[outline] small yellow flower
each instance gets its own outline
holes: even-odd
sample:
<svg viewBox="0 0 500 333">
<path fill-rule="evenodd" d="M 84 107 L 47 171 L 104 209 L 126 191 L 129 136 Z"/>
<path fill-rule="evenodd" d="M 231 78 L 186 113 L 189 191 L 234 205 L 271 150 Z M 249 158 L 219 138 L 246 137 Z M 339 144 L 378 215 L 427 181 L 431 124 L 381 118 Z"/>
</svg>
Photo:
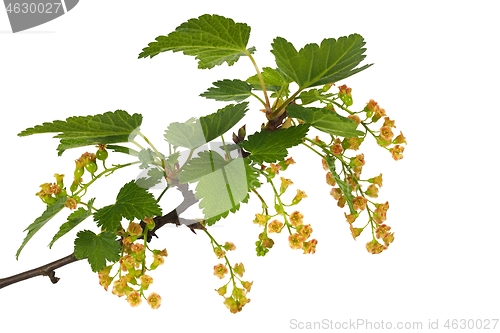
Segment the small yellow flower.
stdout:
<svg viewBox="0 0 500 333">
<path fill-rule="evenodd" d="M 304 240 L 303 236 L 302 236 L 297 233 L 295 233 L 289 236 L 289 244 L 292 249 L 301 249 L 303 245 Z"/>
<path fill-rule="evenodd" d="M 214 250 L 214 252 L 218 259 L 223 258 L 226 254 L 226 252 L 220 248 L 218 247 L 217 246 Z"/>
<path fill-rule="evenodd" d="M 141 304 L 142 298 L 141 300 L 141 296 L 138 291 L 133 291 L 129 293 L 127 297 L 127 300 L 132 307 L 135 307 Z"/>
<path fill-rule="evenodd" d="M 400 133 L 393 141 L 394 144 L 407 144 L 407 143 L 406 139 L 402 133 L 401 131 Z"/>
<path fill-rule="evenodd" d="M 280 177 L 281 181 L 280 192 L 281 194 L 285 192 L 288 187 L 294 183 L 289 179 L 287 179 L 283 177 Z"/>
<path fill-rule="evenodd" d="M 307 197 L 306 193 L 304 191 L 297 189 L 297 193 L 295 197 L 294 197 L 292 201 L 292 205 L 298 204 L 302 199 Z"/>
<path fill-rule="evenodd" d="M 130 234 L 130 235 L 134 236 L 138 236 L 142 235 L 143 231 L 142 226 L 141 228 L 140 224 L 134 222 L 130 222 L 127 230 Z"/>
<path fill-rule="evenodd" d="M 397 145 L 392 148 L 388 149 L 391 151 L 392 157 L 395 161 L 402 159 L 403 157 L 402 153 L 404 152 L 404 147 L 399 145 Z"/>
<path fill-rule="evenodd" d="M 302 248 L 304 252 L 304 254 L 314 254 L 316 251 L 316 246 L 318 242 L 316 239 L 312 239 L 312 240 L 308 242 L 304 242 Z"/>
<path fill-rule="evenodd" d="M 385 141 L 391 141 L 394 136 L 391 127 L 387 126 L 382 126 L 380 130 L 380 138 L 384 140 Z"/>
<path fill-rule="evenodd" d="M 153 282 L 153 278 L 151 276 L 147 275 L 143 275 L 140 277 L 141 283 L 141 287 L 146 290 Z"/>
<path fill-rule="evenodd" d="M 303 222 L 303 217 L 305 216 L 298 211 L 294 211 L 290 216 L 290 221 L 293 226 L 297 227 L 297 226 L 302 224 Z"/>
<path fill-rule="evenodd" d="M 299 234 L 304 238 L 304 240 L 308 239 L 312 233 L 313 230 L 310 224 L 306 225 L 299 225 L 296 229 Z"/>
<path fill-rule="evenodd" d="M 281 232 L 282 229 L 284 225 L 283 224 L 283 223 L 277 220 L 273 220 L 273 221 L 269 223 L 268 228 L 269 233 L 277 233 Z"/>
<path fill-rule="evenodd" d="M 219 264 L 214 266 L 214 275 L 220 278 L 221 279 L 228 273 L 228 269 L 222 264 Z"/>
<path fill-rule="evenodd" d="M 236 263 L 233 269 L 234 273 L 242 277 L 245 271 L 244 265 L 241 263 Z"/>
<path fill-rule="evenodd" d="M 367 199 L 362 196 L 358 196 L 353 199 L 353 206 L 355 210 L 364 210 L 366 207 Z"/>
<path fill-rule="evenodd" d="M 148 304 L 150 305 L 152 309 L 158 309 L 161 305 L 161 296 L 154 292 L 150 294 L 147 299 Z"/>
</svg>

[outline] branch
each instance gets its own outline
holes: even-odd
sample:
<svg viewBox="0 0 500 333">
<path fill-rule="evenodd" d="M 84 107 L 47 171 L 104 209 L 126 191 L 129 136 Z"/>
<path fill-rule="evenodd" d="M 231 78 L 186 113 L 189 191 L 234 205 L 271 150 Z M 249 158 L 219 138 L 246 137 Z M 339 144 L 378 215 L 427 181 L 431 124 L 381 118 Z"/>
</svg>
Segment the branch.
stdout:
<svg viewBox="0 0 500 333">
<path fill-rule="evenodd" d="M 56 284 L 59 280 L 59 278 L 55 276 L 54 270 L 61 267 L 79 260 L 72 254 L 65 257 L 50 263 L 28 271 L 9 277 L 0 279 L 0 289 L 12 284 L 37 276 L 48 276 L 52 283 Z"/>
<path fill-rule="evenodd" d="M 194 196 L 193 192 L 189 189 L 187 184 L 177 184 L 176 187 L 182 193 L 184 200 L 180 205 L 165 215 L 163 216 L 158 216 L 153 219 L 155 222 L 155 228 L 148 233 L 147 238 L 147 242 L 151 242 L 152 236 L 158 237 L 154 232 L 165 225 L 170 223 L 178 226 L 182 224 L 186 225 L 192 232 L 196 234 L 195 229 L 205 230 L 205 228 L 199 221 L 186 219 L 180 217 L 178 216 L 198 201 Z M 54 284 L 58 282 L 59 278 L 55 276 L 54 270 L 80 260 L 75 257 L 73 252 L 70 255 L 34 269 L 5 278 L 0 279 L 0 289 L 1 289 L 15 283 L 19 282 L 38 276 L 48 276 L 52 283 Z M 142 220 L 141 224 L 144 228 L 144 223 Z"/>
</svg>

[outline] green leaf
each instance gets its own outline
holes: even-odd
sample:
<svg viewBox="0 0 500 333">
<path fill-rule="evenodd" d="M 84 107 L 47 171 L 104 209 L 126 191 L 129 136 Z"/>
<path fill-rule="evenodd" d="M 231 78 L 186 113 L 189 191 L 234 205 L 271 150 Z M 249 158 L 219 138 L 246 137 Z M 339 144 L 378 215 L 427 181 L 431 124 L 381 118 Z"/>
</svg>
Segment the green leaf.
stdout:
<svg viewBox="0 0 500 333">
<path fill-rule="evenodd" d="M 288 93 L 288 86 L 291 81 L 285 76 L 283 72 L 278 69 L 274 69 L 269 67 L 264 67 L 261 73 L 266 89 L 270 91 L 280 91 L 285 86 L 285 90 L 284 92 L 286 96 Z M 258 75 L 254 75 L 246 80 L 250 85 L 251 83 L 252 88 L 258 90 L 262 90 L 262 89 Z"/>
<path fill-rule="evenodd" d="M 95 198 L 88 201 L 89 210 L 82 207 L 79 208 L 68 216 L 68 220 L 66 223 L 62 224 L 59 230 L 53 238 L 49 245 L 50 249 L 56 241 L 63 236 L 73 229 L 92 214 L 91 208 Z"/>
<path fill-rule="evenodd" d="M 245 162 L 243 158 L 239 158 L 228 161 L 223 167 L 219 168 L 212 172 L 201 177 L 196 187 L 195 197 L 200 200 L 199 206 L 203 211 L 206 220 L 207 219 L 228 211 L 236 211 L 240 202 L 244 200 L 248 195 L 249 188 L 246 177 L 246 173 Z"/>
<path fill-rule="evenodd" d="M 166 166 L 171 169 L 171 170 L 175 168 L 176 163 L 178 163 L 178 160 L 180 156 L 180 152 L 176 152 L 171 154 L 166 158 L 165 162 Z"/>
<path fill-rule="evenodd" d="M 201 117 L 197 120 L 193 118 L 184 123 L 175 122 L 170 124 L 165 133 L 165 138 L 171 145 L 193 149 L 205 144 L 220 136 L 229 130 L 243 118 L 247 110 L 248 102 L 244 102 L 236 105 L 231 104 L 209 115 Z"/>
<path fill-rule="evenodd" d="M 106 261 L 114 263 L 120 259 L 121 245 L 117 239 L 115 234 L 107 231 L 102 232 L 96 235 L 95 233 L 89 230 L 79 231 L 74 243 L 74 254 L 77 259 L 83 259 L 87 258 L 93 272 L 98 272 L 106 267 Z"/>
<path fill-rule="evenodd" d="M 47 207 L 40 217 L 39 217 L 23 231 L 29 231 L 23 242 L 19 248 L 16 253 L 16 258 L 17 260 L 22 250 L 28 242 L 34 235 L 37 232 L 50 220 L 58 213 L 64 208 L 64 203 L 66 202 L 67 196 L 63 196 L 58 199 L 53 205 Z"/>
<path fill-rule="evenodd" d="M 307 125 L 300 125 L 298 126 L 293 126 L 285 129 L 281 129 L 271 132 L 265 130 L 249 136 L 247 140 L 242 142 L 241 144 L 243 148 L 251 153 L 250 158 L 257 163 L 267 162 L 271 163 L 284 160 L 288 153 L 286 149 L 300 144 L 307 133 L 309 126 Z"/>
<path fill-rule="evenodd" d="M 260 187 L 261 184 L 258 179 L 259 175 L 260 175 L 259 170 L 252 166 L 251 166 L 249 158 L 244 158 L 245 165 L 246 179 L 249 192 L 251 189 Z M 233 207 L 228 210 L 221 213 L 205 219 L 206 225 L 210 226 L 214 224 L 221 219 L 227 217 L 230 212 L 234 213 L 239 210 L 241 203 L 247 203 L 250 196 L 248 195 Z"/>
<path fill-rule="evenodd" d="M 306 91 L 302 91 L 297 98 L 301 100 L 301 105 L 306 105 L 320 100 L 323 98 L 325 98 L 333 96 L 333 94 L 326 94 L 320 89 L 311 89 Z"/>
<path fill-rule="evenodd" d="M 256 170 L 250 166 L 248 159 L 238 158 L 226 161 L 217 151 L 203 151 L 198 154 L 198 157 L 191 159 L 189 163 L 185 166 L 179 176 L 180 183 L 189 183 L 198 182 L 195 191 L 195 197 L 200 200 L 199 206 L 203 211 L 207 223 L 211 225 L 221 218 L 226 217 L 230 212 L 234 212 L 238 210 L 241 202 L 247 202 L 248 198 L 248 193 L 251 188 L 261 186 L 257 180 Z"/>
<path fill-rule="evenodd" d="M 214 151 L 203 151 L 198 153 L 198 157 L 193 158 L 184 166 L 182 171 L 179 175 L 179 182 L 181 183 L 196 182 L 202 177 L 218 170 L 225 167 L 228 163 L 220 154 Z"/>
<path fill-rule="evenodd" d="M 131 115 L 121 109 L 116 111 L 92 116 L 75 116 L 67 118 L 66 121 L 57 120 L 51 123 L 47 122 L 25 130 L 19 133 L 18 136 L 25 136 L 42 133 L 60 133 L 53 137 L 60 139 L 60 143 L 57 149 L 59 156 L 67 149 L 91 145 L 127 142 L 135 135 L 134 131 L 138 129 L 142 122 L 142 115 L 138 114 Z"/>
<path fill-rule="evenodd" d="M 155 155 L 153 151 L 149 148 L 145 149 L 143 149 L 138 153 L 138 157 L 141 163 L 141 166 L 140 164 L 139 168 L 144 169 L 148 168 L 150 164 L 152 164 L 153 163 L 156 156 Z"/>
<path fill-rule="evenodd" d="M 352 34 L 347 37 L 341 37 L 337 40 L 331 38 L 323 40 L 320 45 L 312 43 L 297 51 L 291 43 L 280 37 L 275 38 L 272 44 L 272 52 L 275 56 L 277 66 L 281 70 L 289 77 L 298 84 L 300 90 L 310 87 L 336 82 L 346 78 L 371 66 L 371 64 L 356 68 L 365 57 L 364 52 L 367 50 L 363 48 L 365 44 L 363 37 L 358 34 Z"/>
<path fill-rule="evenodd" d="M 124 218 L 131 220 L 137 219 L 142 220 L 146 217 L 156 216 L 161 215 L 161 210 L 152 194 L 145 189 L 137 185 L 134 180 L 122 186 L 117 196 L 116 203 L 111 205 L 106 206 L 98 210 L 94 215 L 94 219 L 99 227 L 110 231 L 114 231 L 121 227 L 121 220 Z"/>
<path fill-rule="evenodd" d="M 247 82 L 240 80 L 230 80 L 226 79 L 212 83 L 216 87 L 211 87 L 205 92 L 200 95 L 201 96 L 210 99 L 214 99 L 220 101 L 235 101 L 240 102 L 251 96 L 251 86 Z"/>
<path fill-rule="evenodd" d="M 289 117 L 296 118 L 303 120 L 305 123 L 310 124 L 317 129 L 326 133 L 344 137 L 357 137 L 364 134 L 364 133 L 356 129 L 357 125 L 353 120 L 341 116 L 333 111 L 322 108 L 318 108 L 310 107 L 306 108 L 296 104 L 292 104 L 286 107 L 287 114 Z"/>
<path fill-rule="evenodd" d="M 346 199 L 346 203 L 347 203 L 350 209 L 350 213 L 352 214 L 356 214 L 356 210 L 354 208 L 353 203 L 354 197 L 352 193 L 352 190 L 349 184 L 342 180 L 336 171 L 334 158 L 330 156 L 326 156 L 325 159 L 329 168 L 330 172 L 331 172 L 343 195 Z"/>
<path fill-rule="evenodd" d="M 160 183 L 162 179 L 164 176 L 164 172 L 158 168 L 157 167 L 153 167 L 147 171 L 149 172 L 147 173 L 148 177 L 143 177 L 136 179 L 135 183 L 140 187 L 146 189 L 147 189 L 151 188 Z"/>
<path fill-rule="evenodd" d="M 139 54 L 139 58 L 153 57 L 162 52 L 170 51 L 177 52 L 181 51 L 186 55 L 195 56 L 198 61 L 198 68 L 209 69 L 226 62 L 230 66 L 234 64 L 240 57 L 254 52 L 255 48 L 246 49 L 250 32 L 250 27 L 243 23 L 236 23 L 231 19 L 222 16 L 205 14 L 197 18 L 191 19 L 183 23 L 167 36 L 160 36 L 156 38 L 156 42 L 149 43 L 147 47 Z"/>
</svg>

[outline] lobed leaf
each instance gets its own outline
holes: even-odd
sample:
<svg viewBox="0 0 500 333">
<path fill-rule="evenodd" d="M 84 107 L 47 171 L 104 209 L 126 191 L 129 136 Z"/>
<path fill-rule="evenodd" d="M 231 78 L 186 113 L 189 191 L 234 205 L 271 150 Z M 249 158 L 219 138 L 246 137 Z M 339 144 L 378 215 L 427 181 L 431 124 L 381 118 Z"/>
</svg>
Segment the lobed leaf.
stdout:
<svg viewBox="0 0 500 333">
<path fill-rule="evenodd" d="M 286 96 L 288 93 L 288 86 L 291 81 L 286 76 L 283 72 L 278 69 L 274 69 L 269 67 L 263 67 L 261 74 L 267 91 L 280 91 L 283 87 Z M 254 75 L 246 80 L 250 85 L 251 83 L 252 88 L 258 90 L 262 90 L 262 89 L 258 75 Z"/>
<path fill-rule="evenodd" d="M 229 162 L 224 159 L 220 154 L 215 151 L 203 151 L 198 154 L 198 157 L 193 158 L 183 167 L 182 171 L 179 175 L 179 182 L 182 183 L 196 182 L 202 177 L 223 168 L 228 165 Z"/>
<path fill-rule="evenodd" d="M 134 180 L 122 186 L 117 196 L 116 203 L 111 205 L 106 206 L 98 210 L 94 215 L 94 219 L 97 223 L 98 226 L 105 230 L 114 231 L 120 228 L 122 217 L 131 220 L 135 219 L 142 220 L 146 217 L 156 216 L 161 215 L 161 210 L 152 194 L 145 189 L 137 185 Z"/>
<path fill-rule="evenodd" d="M 220 136 L 229 130 L 243 118 L 247 110 L 248 102 L 244 102 L 236 105 L 231 104 L 209 115 L 201 117 L 197 120 L 193 118 L 184 123 L 175 122 L 170 124 L 165 133 L 165 138 L 171 145 L 193 149 L 211 141 Z"/>
<path fill-rule="evenodd" d="M 74 243 L 74 254 L 77 259 L 83 259 L 87 258 L 93 272 L 98 272 L 106 267 L 106 261 L 115 262 L 120 259 L 121 245 L 114 233 L 107 231 L 101 232 L 99 235 L 89 230 L 79 231 Z"/>
<path fill-rule="evenodd" d="M 242 142 L 241 144 L 243 148 L 251 153 L 249 157 L 256 163 L 260 163 L 267 162 L 271 163 L 284 160 L 288 154 L 287 149 L 300 144 L 307 133 L 309 126 L 307 125 L 299 125 L 288 128 L 276 130 L 277 131 L 270 132 L 266 130 L 250 135 L 247 140 Z"/>
<path fill-rule="evenodd" d="M 222 167 L 217 169 L 213 172 L 206 174 L 200 178 L 196 187 L 195 197 L 200 200 L 199 206 L 203 211 L 206 220 L 207 219 L 229 211 L 236 211 L 240 203 L 248 196 L 249 188 L 246 176 L 245 162 L 243 158 L 238 158 L 229 161 Z"/>
<path fill-rule="evenodd" d="M 60 143 L 57 149 L 59 156 L 67 149 L 91 145 L 127 142 L 134 136 L 133 132 L 142 124 L 142 115 L 138 114 L 131 115 L 121 109 L 116 111 L 92 116 L 75 116 L 67 118 L 65 121 L 57 120 L 53 122 L 48 122 L 26 129 L 18 134 L 18 136 L 25 136 L 43 133 L 60 133 L 53 137 L 60 139 Z"/>
<path fill-rule="evenodd" d="M 286 107 L 287 115 L 290 117 L 299 119 L 304 121 L 305 123 L 310 124 L 317 129 L 326 133 L 344 137 L 357 137 L 364 134 L 362 131 L 356 130 L 357 124 L 352 120 L 348 118 L 340 116 L 340 115 L 324 108 L 306 107 L 308 108 L 296 104 L 292 104 Z"/>
<path fill-rule="evenodd" d="M 162 52 L 170 51 L 177 52 L 181 51 L 186 55 L 195 56 L 198 61 L 198 68 L 205 69 L 210 69 L 225 62 L 230 66 L 234 64 L 240 57 L 254 52 L 255 48 L 246 49 L 250 33 L 250 27 L 243 23 L 236 23 L 231 19 L 222 16 L 205 14 L 197 18 L 191 19 L 183 23 L 172 32 L 166 36 L 161 36 L 157 37 L 155 42 L 149 43 L 147 47 L 139 54 L 139 58 L 153 57 Z"/>
<path fill-rule="evenodd" d="M 261 184 L 258 179 L 259 175 L 260 175 L 259 170 L 254 167 L 250 164 L 250 160 L 248 158 L 244 158 L 245 164 L 246 179 L 248 187 L 248 191 L 252 190 L 252 189 L 260 187 Z M 248 193 L 247 196 L 241 200 L 241 202 L 236 204 L 235 206 L 221 213 L 205 219 L 206 225 L 210 226 L 214 224 L 221 219 L 227 217 L 230 212 L 234 213 L 240 209 L 241 203 L 247 203 L 250 197 Z"/>
<path fill-rule="evenodd" d="M 147 173 L 148 177 L 142 177 L 135 180 L 135 183 L 140 187 L 146 189 L 152 188 L 153 187 L 161 182 L 164 176 L 164 172 L 160 169 L 157 167 L 151 167 L 148 171 Z"/>
<path fill-rule="evenodd" d="M 67 199 L 67 196 L 63 196 L 58 199 L 53 205 L 47 207 L 40 217 L 39 217 L 23 231 L 28 231 L 28 233 L 24 240 L 22 244 L 19 248 L 16 253 L 16 258 L 17 260 L 22 250 L 28 242 L 34 235 L 37 232 L 50 220 L 62 210 Z"/>
<path fill-rule="evenodd" d="M 238 102 L 242 101 L 251 96 L 251 86 L 247 82 L 240 80 L 230 80 L 226 79 L 212 83 L 216 87 L 211 87 L 205 92 L 200 95 L 201 96 L 210 99 L 214 99 L 220 101 L 234 101 Z"/>
<path fill-rule="evenodd" d="M 68 216 L 68 221 L 61 225 L 60 229 L 54 236 L 52 240 L 49 244 L 50 249 L 56 241 L 73 229 L 77 226 L 87 218 L 92 215 L 91 209 L 92 205 L 95 200 L 95 198 L 88 201 L 89 210 L 82 207 L 79 208 Z"/>
<path fill-rule="evenodd" d="M 346 37 L 341 37 L 337 40 L 331 38 L 323 40 L 320 45 L 312 43 L 297 51 L 293 45 L 285 39 L 280 37 L 275 38 L 272 44 L 272 53 L 274 54 L 278 68 L 292 80 L 298 84 L 300 90 L 310 87 L 336 82 L 346 78 L 371 66 L 371 64 L 356 68 L 365 57 L 364 53 L 366 49 L 362 47 L 366 44 L 363 39 L 359 34 L 352 34 Z"/>
</svg>

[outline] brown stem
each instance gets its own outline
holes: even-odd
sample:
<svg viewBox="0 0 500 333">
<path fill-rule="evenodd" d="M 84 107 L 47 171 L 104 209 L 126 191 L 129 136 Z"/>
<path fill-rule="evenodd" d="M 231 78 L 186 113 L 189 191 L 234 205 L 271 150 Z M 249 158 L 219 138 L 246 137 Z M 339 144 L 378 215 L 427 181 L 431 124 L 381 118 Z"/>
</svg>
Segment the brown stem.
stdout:
<svg viewBox="0 0 500 333">
<path fill-rule="evenodd" d="M 155 233 L 155 231 L 167 224 L 171 223 L 178 226 L 184 223 L 194 234 L 196 229 L 205 229 L 205 227 L 198 221 L 181 218 L 178 216 L 198 201 L 194 196 L 193 192 L 189 189 L 187 184 L 177 184 L 176 187 L 182 194 L 184 198 L 183 202 L 178 207 L 163 216 L 158 216 L 153 219 L 155 222 L 155 228 L 149 232 L 147 242 L 151 241 L 152 236 L 158 237 Z M 75 257 L 74 253 L 73 253 L 65 257 L 39 267 L 5 278 L 0 279 L 0 289 L 1 289 L 15 283 L 19 282 L 38 276 L 48 276 L 52 283 L 56 284 L 59 280 L 59 278 L 55 276 L 54 270 L 80 260 Z M 144 226 L 144 222 L 140 223 Z"/>
<path fill-rule="evenodd" d="M 70 255 L 34 269 L 25 272 L 9 277 L 0 279 L 0 289 L 15 283 L 37 276 L 48 276 L 52 283 L 56 284 L 59 280 L 59 278 L 55 276 L 54 270 L 61 267 L 79 260 L 72 253 Z"/>
</svg>

